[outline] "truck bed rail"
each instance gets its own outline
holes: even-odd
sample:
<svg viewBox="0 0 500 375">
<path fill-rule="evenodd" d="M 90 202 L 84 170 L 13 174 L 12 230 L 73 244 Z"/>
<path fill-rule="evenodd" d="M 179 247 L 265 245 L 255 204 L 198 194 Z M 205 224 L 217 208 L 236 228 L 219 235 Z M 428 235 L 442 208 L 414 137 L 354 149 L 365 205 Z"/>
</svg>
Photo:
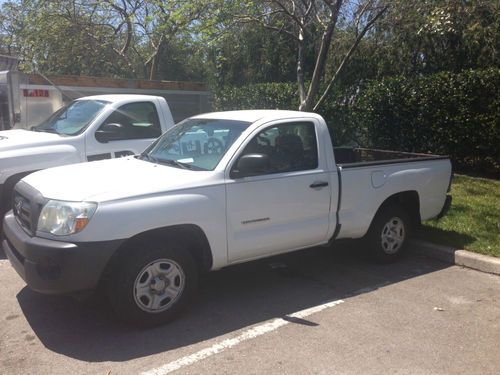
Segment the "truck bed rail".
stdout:
<svg viewBox="0 0 500 375">
<path fill-rule="evenodd" d="M 373 149 L 364 148 L 334 147 L 334 153 L 336 164 L 344 169 L 357 167 L 378 165 L 402 163 L 431 160 L 449 159 L 450 156 L 429 154 L 404 152 Z"/>
</svg>

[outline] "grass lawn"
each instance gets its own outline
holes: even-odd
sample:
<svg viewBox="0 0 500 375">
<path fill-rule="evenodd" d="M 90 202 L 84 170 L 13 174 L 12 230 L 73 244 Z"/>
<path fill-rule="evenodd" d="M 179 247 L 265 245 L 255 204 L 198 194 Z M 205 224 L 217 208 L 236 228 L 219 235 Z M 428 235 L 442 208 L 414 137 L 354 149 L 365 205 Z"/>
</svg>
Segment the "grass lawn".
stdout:
<svg viewBox="0 0 500 375">
<path fill-rule="evenodd" d="M 430 241 L 493 256 L 500 257 L 500 181 L 480 178 L 476 178 L 460 175 L 456 175 L 454 179 L 451 192 L 453 197 L 452 205 L 448 213 L 439 220 L 424 221 L 419 237 Z"/>
</svg>

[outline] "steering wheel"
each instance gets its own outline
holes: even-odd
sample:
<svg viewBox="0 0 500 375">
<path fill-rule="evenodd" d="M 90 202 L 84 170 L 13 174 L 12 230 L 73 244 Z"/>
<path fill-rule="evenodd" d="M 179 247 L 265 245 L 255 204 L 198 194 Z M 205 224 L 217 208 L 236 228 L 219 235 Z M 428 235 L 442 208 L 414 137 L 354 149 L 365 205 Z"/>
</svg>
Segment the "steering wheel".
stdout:
<svg viewBox="0 0 500 375">
<path fill-rule="evenodd" d="M 205 146 L 205 152 L 208 154 L 218 154 L 222 153 L 224 146 L 222 141 L 216 138 L 209 138 L 206 143 Z"/>
</svg>

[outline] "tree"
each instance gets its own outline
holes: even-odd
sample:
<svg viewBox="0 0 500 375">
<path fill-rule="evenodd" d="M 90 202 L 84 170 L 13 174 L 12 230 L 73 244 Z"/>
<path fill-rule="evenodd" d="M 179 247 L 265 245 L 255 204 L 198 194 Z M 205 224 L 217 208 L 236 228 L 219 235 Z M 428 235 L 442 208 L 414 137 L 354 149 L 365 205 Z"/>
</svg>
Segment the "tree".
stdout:
<svg viewBox="0 0 500 375">
<path fill-rule="evenodd" d="M 252 2 L 247 3 L 247 13 L 238 17 L 243 22 L 257 22 L 264 27 L 289 36 L 294 42 L 297 47 L 296 73 L 300 102 L 299 109 L 304 111 L 317 110 L 324 101 L 344 68 L 348 63 L 363 37 L 368 33 L 375 23 L 387 11 L 387 6 L 376 0 L 366 0 L 359 2 L 345 0 L 268 0 L 258 7 Z M 355 39 L 330 79 L 319 98 L 320 89 L 328 60 L 330 47 L 334 38 L 334 33 L 338 28 L 351 29 L 355 34 Z M 314 67 L 311 72 L 305 72 L 305 52 L 313 46 L 315 57 Z"/>
<path fill-rule="evenodd" d="M 239 23 L 232 25 L 225 31 L 214 37 L 207 37 L 206 49 L 209 74 L 207 78 L 214 87 L 223 89 L 224 86 L 239 86 L 247 84 L 269 82 L 287 82 L 295 80 L 295 63 L 296 49 L 294 45 L 289 43 L 288 37 L 278 33 L 270 33 L 265 29 L 257 27 L 253 24 L 243 24 Z"/>
<path fill-rule="evenodd" d="M 184 64 L 177 63 L 179 56 L 172 57 L 168 52 L 178 53 L 192 59 L 200 57 L 186 53 L 196 42 L 197 30 L 210 15 L 215 4 L 199 0 L 99 0 L 19 0 L 3 4 L 0 19 L 0 40 L 6 49 L 12 49 L 14 41 L 23 62 L 21 67 L 26 71 L 40 71 L 45 73 L 126 77 L 160 79 L 172 75 L 164 62 L 176 63 L 175 71 L 189 80 L 190 68 L 197 65 L 192 63 Z"/>
<path fill-rule="evenodd" d="M 381 21 L 374 25 L 362 52 L 365 64 L 374 74 L 373 78 L 403 74 L 407 75 L 430 74 L 441 71 L 451 71 L 458 72 L 464 69 L 474 69 L 500 66 L 500 2 L 493 0 L 460 1 L 454 0 L 422 0 L 414 3 L 404 0 L 393 0 L 390 9 Z"/>
<path fill-rule="evenodd" d="M 19 4 L 9 1 L 2 4 L 0 15 L 0 54 L 11 55 L 16 55 L 19 53 L 18 32 L 23 26 L 21 22 L 22 17 L 16 17 L 14 16 L 23 14 L 23 9 Z"/>
<path fill-rule="evenodd" d="M 16 50 L 22 59 L 21 66 L 25 71 L 40 71 L 45 73 L 72 74 L 113 75 L 117 76 L 128 75 L 126 65 L 114 48 L 115 36 L 111 28 L 107 26 L 107 15 L 101 12 L 100 6 L 96 2 L 69 0 L 62 1 L 44 0 L 20 0 L 22 1 L 3 4 L 2 11 L 3 23 L 10 25 Z M 11 8 L 18 10 L 4 13 L 3 10 Z"/>
</svg>

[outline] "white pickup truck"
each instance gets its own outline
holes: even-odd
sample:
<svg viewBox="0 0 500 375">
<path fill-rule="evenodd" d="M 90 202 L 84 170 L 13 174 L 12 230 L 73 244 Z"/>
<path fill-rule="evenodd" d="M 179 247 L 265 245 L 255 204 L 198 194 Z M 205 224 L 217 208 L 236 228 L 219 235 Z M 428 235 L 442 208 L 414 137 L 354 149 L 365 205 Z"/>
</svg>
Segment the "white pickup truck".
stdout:
<svg viewBox="0 0 500 375">
<path fill-rule="evenodd" d="M 0 217 L 11 207 L 13 186 L 23 177 L 35 171 L 56 166 L 95 160 L 115 158 L 140 153 L 164 132 L 174 124 L 170 110 L 164 98 L 155 96 L 139 95 L 99 95 L 79 98 L 57 111 L 45 121 L 37 126 L 33 127 L 31 131 L 19 129 L 15 130 L 0 131 Z"/>
<path fill-rule="evenodd" d="M 318 245 L 325 245 L 336 239 L 366 237 L 375 256 L 382 261 L 391 261 L 400 255 L 413 228 L 420 222 L 443 214 L 450 202 L 451 166 L 448 157 L 364 149 L 333 148 L 327 126 L 320 115 L 305 112 L 256 110 L 213 113 L 190 117 L 169 130 L 140 155 L 117 159 L 49 169 L 31 174 L 16 185 L 13 210 L 5 216 L 3 248 L 15 269 L 32 289 L 46 294 L 69 293 L 98 288 L 104 290 L 119 317 L 138 324 L 157 325 L 172 319 L 186 305 L 196 286 L 200 273 L 255 259 Z"/>
</svg>

